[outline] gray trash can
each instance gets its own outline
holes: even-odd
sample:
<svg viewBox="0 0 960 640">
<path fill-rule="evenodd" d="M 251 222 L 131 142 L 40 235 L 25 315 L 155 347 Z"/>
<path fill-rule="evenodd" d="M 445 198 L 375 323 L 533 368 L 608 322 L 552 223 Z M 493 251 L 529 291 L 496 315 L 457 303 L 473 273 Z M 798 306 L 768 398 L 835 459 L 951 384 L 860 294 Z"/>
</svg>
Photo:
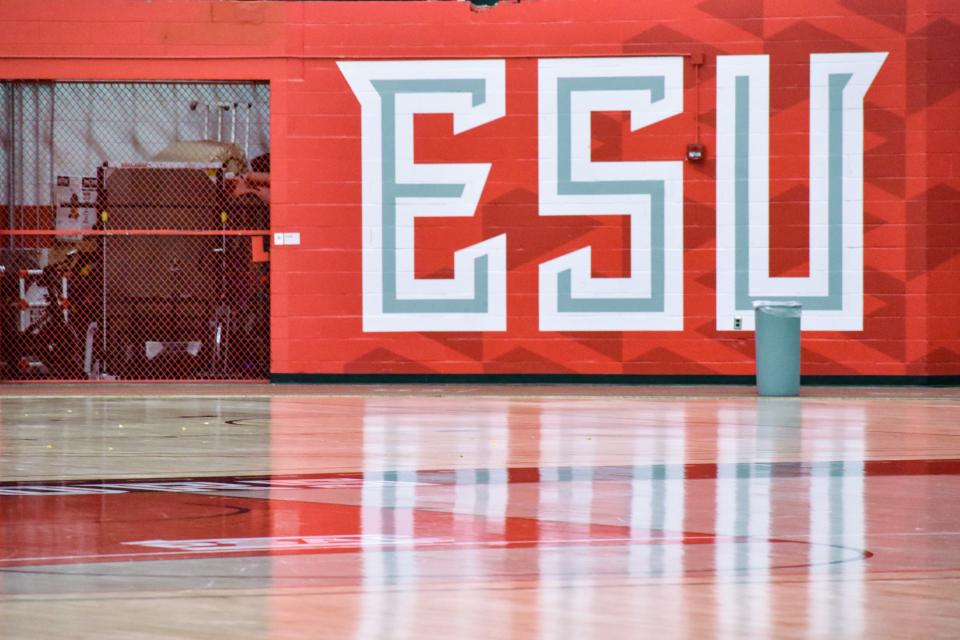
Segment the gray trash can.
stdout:
<svg viewBox="0 0 960 640">
<path fill-rule="evenodd" d="M 756 372 L 758 393 L 762 396 L 798 396 L 800 388 L 800 329 L 802 305 L 798 302 L 761 301 L 754 301 L 755 320 Z"/>
</svg>

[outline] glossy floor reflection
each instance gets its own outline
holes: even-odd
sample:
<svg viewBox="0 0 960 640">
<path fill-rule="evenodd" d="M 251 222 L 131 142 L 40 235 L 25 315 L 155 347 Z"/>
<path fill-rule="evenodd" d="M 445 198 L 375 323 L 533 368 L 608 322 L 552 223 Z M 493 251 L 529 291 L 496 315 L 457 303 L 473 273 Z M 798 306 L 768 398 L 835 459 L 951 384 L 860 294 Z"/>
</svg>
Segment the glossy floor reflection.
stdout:
<svg viewBox="0 0 960 640">
<path fill-rule="evenodd" d="M 39 398 L 48 388 L 12 388 L 0 397 L 0 639 L 17 638 L 495 638 L 786 637 L 960 637 L 960 391 L 813 391 L 799 399 L 757 399 L 744 390 L 601 388 L 249 388 L 200 390 L 171 387 L 141 398 L 143 388 Z"/>
</svg>

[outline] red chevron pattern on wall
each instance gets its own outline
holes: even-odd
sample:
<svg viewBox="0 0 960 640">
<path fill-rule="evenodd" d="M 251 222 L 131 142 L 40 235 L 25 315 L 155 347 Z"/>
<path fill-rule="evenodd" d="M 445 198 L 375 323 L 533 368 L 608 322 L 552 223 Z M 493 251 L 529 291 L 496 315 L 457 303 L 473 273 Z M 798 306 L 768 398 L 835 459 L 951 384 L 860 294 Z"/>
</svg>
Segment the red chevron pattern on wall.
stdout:
<svg viewBox="0 0 960 640">
<path fill-rule="evenodd" d="M 77 22 L 120 21 L 137 30 L 138 40 L 97 48 L 83 42 L 54 43 L 37 24 L 64 25 L 75 10 L 63 4 L 61 14 L 21 1 L 3 17 L 14 40 L 7 77 L 269 78 L 272 86 L 273 230 L 301 233 L 301 245 L 272 248 L 272 372 L 276 374 L 751 374 L 755 357 L 750 319 L 737 331 L 722 310 L 724 296 L 812 295 L 838 311 L 805 311 L 803 373 L 817 375 L 959 375 L 960 354 L 960 9 L 947 0 L 684 0 L 672 3 L 625 3 L 612 0 L 522 0 L 477 12 L 458 2 L 231 3 L 170 1 L 147 3 L 89 3 Z M 745 244 L 724 215 L 750 210 Z M 622 181 L 622 202 L 590 186 Z M 752 261 L 741 285 L 733 265 L 739 251 Z M 685 161 L 688 144 L 704 144 L 705 160 Z M 820 292 L 834 273 L 844 294 Z M 109 65 L 105 54 L 144 59 Z M 478 164 L 490 166 L 481 178 L 464 173 Z M 740 178 L 748 195 L 730 199 Z M 662 216 L 655 203 L 661 187 L 666 193 Z M 417 184 L 454 186 L 418 192 Z M 53 60 L 54 48 L 74 59 Z"/>
</svg>

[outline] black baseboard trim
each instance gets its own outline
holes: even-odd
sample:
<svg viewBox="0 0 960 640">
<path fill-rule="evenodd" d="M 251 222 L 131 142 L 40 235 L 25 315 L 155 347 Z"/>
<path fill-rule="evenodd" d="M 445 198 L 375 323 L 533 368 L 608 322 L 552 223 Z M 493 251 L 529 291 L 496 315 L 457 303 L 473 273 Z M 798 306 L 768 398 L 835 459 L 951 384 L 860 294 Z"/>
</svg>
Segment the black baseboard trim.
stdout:
<svg viewBox="0 0 960 640">
<path fill-rule="evenodd" d="M 739 385 L 756 385 L 755 375 L 645 375 L 623 374 L 354 374 L 301 374 L 275 373 L 270 375 L 270 382 L 280 384 L 536 384 L 633 385 Z M 806 375 L 801 377 L 801 384 L 813 386 L 902 386 L 945 387 L 960 386 L 960 375 L 933 376 L 837 375 Z"/>
<path fill-rule="evenodd" d="M 940 375 L 928 376 L 916 375 L 896 376 L 874 375 L 811 375 L 801 377 L 801 384 L 813 386 L 909 386 L 932 387 L 949 387 L 960 386 L 960 375 Z"/>
</svg>

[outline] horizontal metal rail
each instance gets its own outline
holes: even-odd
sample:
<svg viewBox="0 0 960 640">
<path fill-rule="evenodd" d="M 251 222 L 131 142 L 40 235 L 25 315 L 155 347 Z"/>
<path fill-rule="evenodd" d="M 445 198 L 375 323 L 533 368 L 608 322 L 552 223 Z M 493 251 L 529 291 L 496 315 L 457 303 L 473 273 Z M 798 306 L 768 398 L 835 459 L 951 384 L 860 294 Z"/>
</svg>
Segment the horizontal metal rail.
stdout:
<svg viewBox="0 0 960 640">
<path fill-rule="evenodd" d="M 36 230 L 24 229 L 0 230 L 0 236 L 58 236 L 62 235 L 109 236 L 268 236 L 272 234 L 272 230 L 201 230 L 179 229 L 123 229 L 91 230 L 59 229 L 42 229 Z"/>
</svg>

